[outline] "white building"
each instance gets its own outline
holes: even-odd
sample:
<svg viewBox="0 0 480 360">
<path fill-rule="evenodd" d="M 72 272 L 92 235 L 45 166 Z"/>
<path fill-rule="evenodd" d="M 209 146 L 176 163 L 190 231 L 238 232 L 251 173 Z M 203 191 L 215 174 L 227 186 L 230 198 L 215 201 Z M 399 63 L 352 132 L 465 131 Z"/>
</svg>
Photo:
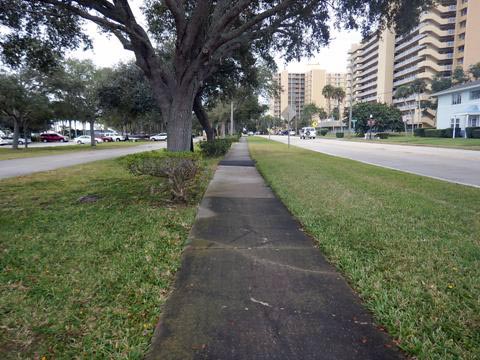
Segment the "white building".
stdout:
<svg viewBox="0 0 480 360">
<path fill-rule="evenodd" d="M 480 127 L 480 80 L 471 82 L 455 86 L 440 92 L 433 94 L 433 96 L 438 98 L 437 121 L 437 128 L 441 129 L 457 127 L 462 129 L 462 134 L 466 127 Z"/>
</svg>

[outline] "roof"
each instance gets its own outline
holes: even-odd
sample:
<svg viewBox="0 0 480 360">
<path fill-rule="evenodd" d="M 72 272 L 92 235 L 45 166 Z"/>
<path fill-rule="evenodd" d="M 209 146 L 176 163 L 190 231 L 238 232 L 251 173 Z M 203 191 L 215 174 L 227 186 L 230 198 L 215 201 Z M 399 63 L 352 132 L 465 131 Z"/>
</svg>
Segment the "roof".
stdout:
<svg viewBox="0 0 480 360">
<path fill-rule="evenodd" d="M 445 90 L 435 93 L 430 96 L 433 96 L 438 97 L 438 96 L 447 94 L 455 92 L 459 90 L 464 90 L 473 88 L 480 87 L 480 80 L 476 80 L 476 81 L 469 82 L 451 87 Z"/>
</svg>

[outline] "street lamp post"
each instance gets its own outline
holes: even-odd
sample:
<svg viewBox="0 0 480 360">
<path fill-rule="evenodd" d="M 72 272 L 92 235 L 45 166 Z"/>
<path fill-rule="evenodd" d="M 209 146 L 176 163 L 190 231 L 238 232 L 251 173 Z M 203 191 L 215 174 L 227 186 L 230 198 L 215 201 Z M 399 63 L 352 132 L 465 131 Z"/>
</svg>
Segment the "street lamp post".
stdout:
<svg viewBox="0 0 480 360">
<path fill-rule="evenodd" d="M 372 137 L 372 129 L 375 124 L 375 121 L 373 120 L 373 116 L 371 113 L 368 122 L 367 120 L 367 124 L 369 127 L 369 138 L 371 141 Z"/>
</svg>

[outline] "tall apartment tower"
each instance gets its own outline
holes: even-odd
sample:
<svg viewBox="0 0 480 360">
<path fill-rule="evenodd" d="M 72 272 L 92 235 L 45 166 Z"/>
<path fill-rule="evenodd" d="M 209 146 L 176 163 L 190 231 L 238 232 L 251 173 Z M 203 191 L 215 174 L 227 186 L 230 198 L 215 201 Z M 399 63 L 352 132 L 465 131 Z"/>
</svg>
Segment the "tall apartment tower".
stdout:
<svg viewBox="0 0 480 360">
<path fill-rule="evenodd" d="M 317 65 L 307 65 L 304 72 L 295 73 L 291 73 L 285 70 L 275 75 L 275 81 L 280 84 L 281 90 L 279 96 L 270 99 L 270 115 L 280 118 L 289 105 L 294 109 L 296 115 L 300 117 L 302 111 L 305 104 L 314 104 L 325 109 L 327 106 L 327 101 L 322 94 L 323 87 L 328 84 L 345 88 L 346 80 L 345 74 L 341 73 L 328 73 Z"/>
<path fill-rule="evenodd" d="M 480 0 L 457 0 L 456 13 L 456 27 L 454 45 L 454 59 L 453 64 L 454 68 L 461 65 L 465 71 L 472 65 L 477 64 L 480 60 Z"/>
<path fill-rule="evenodd" d="M 429 94 L 425 93 L 418 96 L 413 95 L 406 99 L 396 99 L 392 96 L 399 87 L 410 85 L 416 79 L 424 79 L 428 84 L 436 76 L 451 76 L 454 67 L 461 66 L 466 71 L 469 66 L 480 61 L 480 0 L 442 0 L 441 4 L 422 14 L 420 18 L 419 25 L 407 34 L 395 36 L 392 32 L 382 33 L 379 39 L 383 39 L 384 46 L 376 45 L 379 41 L 378 36 L 374 36 L 359 45 L 354 45 L 349 53 L 349 74 L 347 87 L 349 94 L 351 89 L 354 102 L 374 101 L 392 103 L 402 111 L 402 115 L 409 126 L 420 127 L 435 127 L 435 112 L 430 110 L 425 112 L 417 110 L 417 100 L 429 100 Z M 381 60 L 383 65 L 382 70 L 378 69 L 376 77 L 374 70 L 377 63 L 375 59 Z"/>
<path fill-rule="evenodd" d="M 349 52 L 349 63 L 346 81 L 347 89 L 347 99 L 353 90 L 353 102 L 383 102 L 390 103 L 392 99 L 393 53 L 395 37 L 391 31 L 386 30 L 379 34 L 373 36 L 369 39 L 361 44 L 354 44 Z"/>
</svg>

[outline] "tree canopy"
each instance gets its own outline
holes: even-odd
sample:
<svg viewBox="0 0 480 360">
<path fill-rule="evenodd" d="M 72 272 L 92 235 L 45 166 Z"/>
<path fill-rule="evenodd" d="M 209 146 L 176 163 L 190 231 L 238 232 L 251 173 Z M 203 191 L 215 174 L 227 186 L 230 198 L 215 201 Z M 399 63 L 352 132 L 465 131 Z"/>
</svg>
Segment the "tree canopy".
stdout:
<svg viewBox="0 0 480 360">
<path fill-rule="evenodd" d="M 352 117 L 358 121 L 355 124 L 355 131 L 358 133 L 366 133 L 369 129 L 368 122 L 371 114 L 375 124 L 374 129 L 377 131 L 401 131 L 404 126 L 401 116 L 401 111 L 394 106 L 381 103 L 357 103 L 352 108 Z"/>
<path fill-rule="evenodd" d="M 146 28 L 137 18 L 128 0 L 15 0 L 0 0 L 0 25 L 6 26 L 10 30 L 0 36 L 1 55 L 7 63 L 13 66 L 28 62 L 35 66 L 50 66 L 57 56 L 67 49 L 90 45 L 82 30 L 82 20 L 93 21 L 104 31 L 116 37 L 126 50 L 134 52 L 136 62 L 150 82 L 157 102 L 168 123 L 168 149 L 175 151 L 187 150 L 190 145 L 192 110 L 195 98 L 206 81 L 216 73 L 223 62 L 232 57 L 240 48 L 245 48 L 260 57 L 267 58 L 272 50 L 281 53 L 287 61 L 312 54 L 330 40 L 329 22 L 350 29 L 360 29 L 366 34 L 386 25 L 393 25 L 400 34 L 414 26 L 421 11 L 432 5 L 433 0 L 272 0 L 264 1 L 242 0 L 238 1 L 188 0 L 146 0 L 143 9 L 146 19 Z"/>
</svg>

